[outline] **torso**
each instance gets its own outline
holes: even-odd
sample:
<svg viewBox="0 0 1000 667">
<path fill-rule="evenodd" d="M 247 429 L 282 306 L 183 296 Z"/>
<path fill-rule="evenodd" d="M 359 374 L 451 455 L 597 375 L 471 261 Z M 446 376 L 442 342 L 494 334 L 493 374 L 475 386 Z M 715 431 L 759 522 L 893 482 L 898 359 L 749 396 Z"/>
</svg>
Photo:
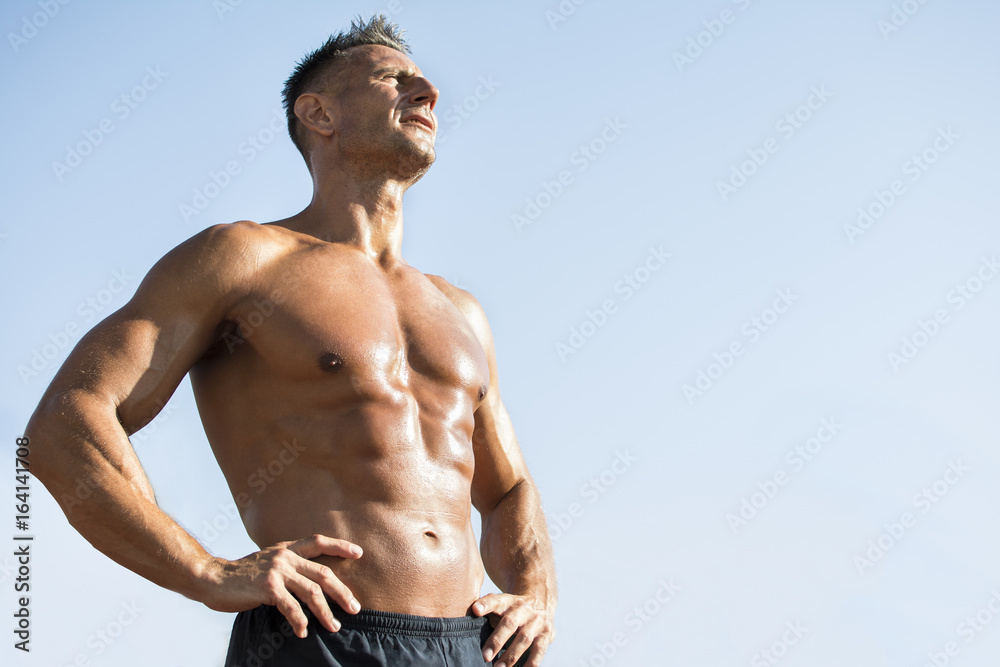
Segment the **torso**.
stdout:
<svg viewBox="0 0 1000 667">
<path fill-rule="evenodd" d="M 361 560 L 320 557 L 367 608 L 430 616 L 462 616 L 479 594 L 484 574 L 471 523 L 470 491 L 474 466 L 472 446 L 473 414 L 490 383 L 486 354 L 460 310 L 440 288 L 443 284 L 403 263 L 381 268 L 357 249 L 271 228 L 272 258 L 229 319 L 218 341 L 191 370 L 192 385 L 208 438 L 239 507 L 249 535 L 261 548 L 319 533 L 356 542 L 365 550 Z"/>
</svg>

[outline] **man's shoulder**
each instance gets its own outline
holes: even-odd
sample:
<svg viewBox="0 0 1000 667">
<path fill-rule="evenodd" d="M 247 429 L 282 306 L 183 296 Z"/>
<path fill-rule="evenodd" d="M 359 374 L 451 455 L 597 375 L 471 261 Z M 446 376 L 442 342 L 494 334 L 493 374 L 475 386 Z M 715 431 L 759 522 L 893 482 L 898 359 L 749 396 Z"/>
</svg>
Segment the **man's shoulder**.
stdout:
<svg viewBox="0 0 1000 667">
<path fill-rule="evenodd" d="M 198 232 L 170 250 L 157 261 L 143 280 L 144 285 L 169 292 L 175 291 L 181 294 L 201 293 L 205 298 L 234 298 L 241 294 L 250 294 L 268 282 L 269 273 L 266 269 L 280 264 L 280 260 L 288 255 L 295 245 L 294 241 L 280 231 L 249 220 L 212 225 Z"/>
<path fill-rule="evenodd" d="M 427 273 L 423 274 L 461 311 L 481 339 L 489 337 L 489 326 L 484 309 L 476 297 L 467 290 L 457 287 L 441 276 Z"/>
<path fill-rule="evenodd" d="M 258 250 L 266 246 L 287 242 L 287 236 L 281 233 L 282 228 L 269 225 L 260 224 L 250 220 L 239 220 L 229 223 L 221 223 L 209 226 L 188 239 L 185 243 L 190 244 L 193 248 L 216 251 L 236 251 L 250 249 Z"/>
<path fill-rule="evenodd" d="M 424 273 L 425 277 L 458 307 L 464 311 L 469 308 L 482 310 L 477 299 L 469 292 L 452 284 L 446 279 L 439 275 Z"/>
<path fill-rule="evenodd" d="M 294 245 L 293 239 L 278 228 L 248 220 L 239 220 L 234 222 L 215 224 L 204 229 L 187 239 L 168 253 L 163 259 L 185 265 L 196 271 L 202 269 L 214 272 L 240 272 L 255 268 L 282 254 Z"/>
</svg>

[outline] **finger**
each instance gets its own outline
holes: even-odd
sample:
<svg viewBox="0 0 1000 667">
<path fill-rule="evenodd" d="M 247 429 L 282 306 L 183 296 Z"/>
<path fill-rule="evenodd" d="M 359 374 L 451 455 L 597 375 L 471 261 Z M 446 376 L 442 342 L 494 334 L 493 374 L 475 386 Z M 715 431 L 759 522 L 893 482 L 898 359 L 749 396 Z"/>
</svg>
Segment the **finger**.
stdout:
<svg viewBox="0 0 1000 667">
<path fill-rule="evenodd" d="M 361 605 L 350 590 L 333 572 L 328 566 L 304 559 L 296 563 L 296 568 L 299 573 L 311 580 L 319 584 L 322 588 L 341 608 L 350 613 L 356 613 L 360 611 Z"/>
<path fill-rule="evenodd" d="M 289 622 L 295 633 L 299 638 L 305 638 L 307 633 L 308 620 L 299 603 L 287 590 L 276 593 L 276 606 Z"/>
<path fill-rule="evenodd" d="M 504 614 L 499 620 L 495 627 L 494 631 L 483 645 L 483 654 L 486 661 L 493 659 L 507 642 L 518 630 L 522 624 L 522 620 L 516 610 Z"/>
<path fill-rule="evenodd" d="M 491 593 L 481 598 L 473 603 L 473 611 L 480 616 L 490 613 L 504 614 L 510 607 L 514 598 L 508 594 L 499 594 Z"/>
<path fill-rule="evenodd" d="M 315 616 L 325 628 L 333 633 L 340 629 L 340 623 L 334 617 L 324 596 L 322 587 L 316 582 L 298 573 L 288 575 L 286 586 L 292 592 L 310 608 Z"/>
<path fill-rule="evenodd" d="M 541 667 L 542 658 L 547 648 L 547 643 L 545 642 L 539 636 L 531 647 L 528 661 L 525 663 L 524 667 Z"/>
<path fill-rule="evenodd" d="M 322 555 L 329 555 L 347 558 L 360 558 L 363 552 L 360 546 L 349 541 L 318 534 L 302 539 L 288 544 L 286 548 L 303 557 L 309 559 Z"/>
<path fill-rule="evenodd" d="M 539 625 L 537 618 L 522 625 L 519 630 L 514 636 L 511 642 L 506 648 L 506 650 L 496 664 L 496 667 L 513 667 L 525 652 L 530 649 L 534 641 Z"/>
</svg>

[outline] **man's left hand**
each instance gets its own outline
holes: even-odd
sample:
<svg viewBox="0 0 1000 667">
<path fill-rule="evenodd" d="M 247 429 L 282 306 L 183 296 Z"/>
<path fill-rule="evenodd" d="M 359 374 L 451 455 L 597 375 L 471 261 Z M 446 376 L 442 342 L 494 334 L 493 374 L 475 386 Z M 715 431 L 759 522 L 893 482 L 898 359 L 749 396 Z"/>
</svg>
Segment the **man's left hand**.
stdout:
<svg viewBox="0 0 1000 667">
<path fill-rule="evenodd" d="M 488 662 L 497 656 L 500 650 L 506 645 L 506 652 L 496 661 L 496 667 L 513 667 L 524 654 L 528 656 L 527 662 L 523 663 L 525 667 L 540 667 L 543 654 L 555 635 L 552 612 L 530 597 L 510 594 L 487 594 L 472 604 L 472 611 L 478 616 L 492 615 L 490 620 L 494 631 L 483 646 L 484 659 Z"/>
</svg>

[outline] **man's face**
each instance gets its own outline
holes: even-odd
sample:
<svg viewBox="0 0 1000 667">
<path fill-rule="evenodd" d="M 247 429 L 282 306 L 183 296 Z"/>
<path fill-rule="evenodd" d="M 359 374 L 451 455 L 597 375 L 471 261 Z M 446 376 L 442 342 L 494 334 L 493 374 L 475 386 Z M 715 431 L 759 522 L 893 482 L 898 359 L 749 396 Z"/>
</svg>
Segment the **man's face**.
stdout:
<svg viewBox="0 0 1000 667">
<path fill-rule="evenodd" d="M 424 174 L 435 159 L 434 142 L 438 125 L 433 110 L 438 98 L 438 90 L 426 79 L 410 58 L 397 50 L 382 46 L 368 45 L 352 48 L 350 59 L 341 71 L 332 97 L 338 112 L 337 141 L 341 153 L 363 167 L 388 172 L 398 178 L 415 180 Z"/>
</svg>

